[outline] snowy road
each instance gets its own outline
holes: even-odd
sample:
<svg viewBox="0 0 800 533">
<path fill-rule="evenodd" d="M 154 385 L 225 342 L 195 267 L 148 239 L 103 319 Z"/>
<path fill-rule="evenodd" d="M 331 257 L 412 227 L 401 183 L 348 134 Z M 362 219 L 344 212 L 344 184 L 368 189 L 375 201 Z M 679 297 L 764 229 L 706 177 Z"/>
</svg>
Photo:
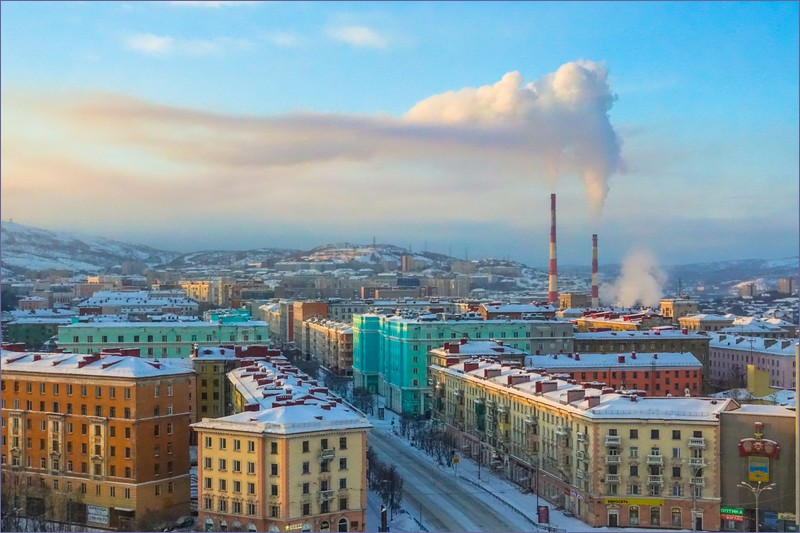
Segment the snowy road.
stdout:
<svg viewBox="0 0 800 533">
<path fill-rule="evenodd" d="M 520 524 L 519 520 L 496 502 L 480 489 L 467 482 L 457 479 L 452 470 L 432 467 L 430 463 L 420 460 L 415 450 L 409 450 L 407 442 L 394 435 L 384 433 L 376 428 L 370 433 L 369 443 L 383 462 L 396 465 L 404 484 L 404 507 L 413 511 L 418 519 L 421 511 L 422 521 L 430 531 L 534 531 L 530 524 Z"/>
</svg>

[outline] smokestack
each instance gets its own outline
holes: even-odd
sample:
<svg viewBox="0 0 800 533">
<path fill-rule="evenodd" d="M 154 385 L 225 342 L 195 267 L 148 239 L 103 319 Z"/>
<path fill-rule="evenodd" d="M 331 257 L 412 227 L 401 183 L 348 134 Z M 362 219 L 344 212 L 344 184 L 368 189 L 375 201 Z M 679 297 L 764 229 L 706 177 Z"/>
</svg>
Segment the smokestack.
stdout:
<svg viewBox="0 0 800 533">
<path fill-rule="evenodd" d="M 556 234 L 556 195 L 551 193 L 551 221 L 550 244 L 549 280 L 548 303 L 558 305 L 557 274 Z"/>
<path fill-rule="evenodd" d="M 592 263 L 591 286 L 591 305 L 594 309 L 599 307 L 599 299 L 598 276 L 598 253 L 597 234 L 592 234 Z"/>
</svg>

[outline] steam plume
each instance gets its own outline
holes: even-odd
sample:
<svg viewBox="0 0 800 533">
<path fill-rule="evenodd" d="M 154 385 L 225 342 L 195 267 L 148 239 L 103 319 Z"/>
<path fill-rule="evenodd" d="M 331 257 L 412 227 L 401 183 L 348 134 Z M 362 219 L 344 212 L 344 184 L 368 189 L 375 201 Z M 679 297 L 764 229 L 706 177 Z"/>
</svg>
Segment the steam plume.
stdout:
<svg viewBox="0 0 800 533">
<path fill-rule="evenodd" d="M 666 273 L 658 267 L 655 256 L 647 250 L 632 251 L 623 261 L 620 277 L 612 284 L 604 284 L 600 286 L 601 298 L 604 302 L 613 302 L 615 306 L 628 307 L 639 305 L 652 307 L 656 306 L 663 295 L 663 287 L 667 279 Z"/>
</svg>

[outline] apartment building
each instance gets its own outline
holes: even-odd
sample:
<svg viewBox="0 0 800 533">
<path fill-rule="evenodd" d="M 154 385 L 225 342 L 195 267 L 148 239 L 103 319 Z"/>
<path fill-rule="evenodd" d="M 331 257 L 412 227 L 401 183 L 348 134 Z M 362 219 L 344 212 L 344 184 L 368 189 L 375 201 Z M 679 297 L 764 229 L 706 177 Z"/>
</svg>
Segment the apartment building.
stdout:
<svg viewBox="0 0 800 533">
<path fill-rule="evenodd" d="M 199 308 L 198 302 L 186 297 L 186 293 L 181 290 L 175 291 L 99 291 L 77 305 L 80 315 L 94 314 L 99 315 L 126 315 L 131 318 L 137 317 L 144 319 L 149 315 L 175 314 L 175 315 L 197 317 Z"/>
<path fill-rule="evenodd" d="M 647 395 L 660 396 L 697 396 L 701 394 L 703 373 L 701 363 L 690 353 L 643 353 L 611 354 L 581 353 L 556 354 L 525 357 L 525 366 L 537 370 L 541 370 L 581 382 L 590 381 L 601 381 L 616 390 L 643 390 Z"/>
<path fill-rule="evenodd" d="M 48 519 L 70 521 L 88 526 L 115 530 L 157 526 L 159 521 L 166 522 L 188 513 L 190 502 L 189 428 L 194 394 L 194 373 L 190 368 L 128 356 L 4 352 L 2 354 L 2 469 L 5 480 L 3 498 L 11 497 L 24 516 L 45 515 Z"/>
<path fill-rule="evenodd" d="M 367 430 L 372 426 L 362 414 L 331 395 L 315 381 L 290 365 L 283 356 L 269 356 L 265 359 L 250 362 L 228 374 L 234 390 L 234 404 L 241 413 L 216 419 L 205 418 L 191 427 L 198 433 L 199 522 L 205 531 L 364 531 L 367 492 L 366 469 Z"/>
<path fill-rule="evenodd" d="M 681 328 L 694 332 L 716 332 L 729 327 L 733 324 L 734 316 L 727 316 L 712 314 L 704 314 L 706 313 L 683 316 L 678 319 Z"/>
<path fill-rule="evenodd" d="M 711 384 L 720 387 L 743 386 L 748 366 L 753 365 L 755 369 L 769 373 L 769 385 L 776 388 L 791 389 L 796 387 L 796 354 L 800 346 L 794 339 L 772 339 L 725 334 L 711 334 L 709 359 Z"/>
<path fill-rule="evenodd" d="M 664 317 L 670 319 L 674 326 L 678 324 L 679 319 L 685 316 L 693 315 L 698 312 L 698 302 L 693 300 L 682 298 L 665 298 L 660 300 L 660 314 Z"/>
<path fill-rule="evenodd" d="M 440 347 L 445 341 L 454 342 L 466 337 L 471 340 L 498 340 L 511 347 L 531 353 L 573 352 L 573 326 L 568 322 L 532 320 L 445 320 L 439 315 L 424 315 L 414 318 L 405 318 L 398 316 L 365 314 L 354 316 L 353 333 L 353 354 L 354 386 L 368 388 L 385 396 L 389 408 L 397 413 L 410 414 L 424 414 L 430 409 L 425 398 L 432 391 L 427 382 L 427 354 L 436 347 Z"/>
<path fill-rule="evenodd" d="M 307 340 L 307 353 L 318 360 L 324 367 L 334 374 L 346 376 L 352 376 L 353 353 L 353 330 L 350 324 L 338 322 L 321 318 L 313 318 L 303 322 L 303 327 L 306 331 Z"/>
<path fill-rule="evenodd" d="M 462 451 L 519 484 L 534 490 L 556 506 L 561 506 L 591 526 L 692 529 L 716 531 L 720 529 L 720 413 L 736 408 L 735 401 L 703 398 L 650 398 L 635 394 L 618 394 L 604 384 L 557 379 L 551 375 L 488 359 L 477 358 L 443 366 L 431 365 L 434 418 L 455 437 Z"/>
<path fill-rule="evenodd" d="M 670 326 L 671 320 L 651 311 L 636 313 L 623 314 L 611 311 L 604 311 L 602 312 L 589 312 L 578 318 L 573 319 L 578 332 L 584 332 L 610 330 L 616 331 L 639 330 L 646 330 L 664 326 Z"/>
<path fill-rule="evenodd" d="M 58 327 L 58 345 L 62 350 L 78 353 L 95 353 L 107 348 L 139 349 L 141 357 L 176 358 L 187 358 L 193 351 L 194 345 L 198 343 L 234 345 L 260 344 L 267 341 L 269 335 L 267 323 L 261 321 L 247 320 L 225 322 L 206 322 L 196 319 L 182 319 L 174 315 L 166 315 L 162 321 L 133 322 L 117 318 L 82 321 L 73 318 L 73 323 Z"/>
</svg>

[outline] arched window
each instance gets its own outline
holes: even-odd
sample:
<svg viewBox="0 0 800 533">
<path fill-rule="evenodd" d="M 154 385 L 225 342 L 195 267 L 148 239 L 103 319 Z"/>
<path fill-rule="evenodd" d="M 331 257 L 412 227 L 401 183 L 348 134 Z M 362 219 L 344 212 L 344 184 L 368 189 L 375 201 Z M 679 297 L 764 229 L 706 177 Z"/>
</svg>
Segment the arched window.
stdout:
<svg viewBox="0 0 800 533">
<path fill-rule="evenodd" d="M 348 520 L 345 518 L 343 518 L 339 520 L 338 525 L 338 531 L 341 532 L 347 532 L 348 530 Z"/>
<path fill-rule="evenodd" d="M 636 526 L 634 525 L 639 525 L 639 506 L 629 506 L 629 525 Z"/>
<path fill-rule="evenodd" d="M 330 523 L 327 521 L 322 521 L 320 524 L 320 530 L 321 532 L 325 532 L 330 530 Z"/>
<path fill-rule="evenodd" d="M 251 522 L 250 524 L 249 522 L 248 528 L 247 528 L 249 532 L 253 532 L 257 531 L 257 528 L 255 524 Z M 278 528 L 276 526 L 272 526 L 274 527 Z M 272 531 L 272 529 L 269 530 Z"/>
<path fill-rule="evenodd" d="M 209 532 L 213 531 L 214 530 L 214 526 L 213 521 L 210 517 L 205 518 L 204 527 L 204 531 Z"/>
<path fill-rule="evenodd" d="M 280 530 L 278 526 L 273 524 L 269 529 L 268 531 L 273 533 L 281 531 Z M 255 529 L 252 530 L 255 531 Z"/>
<path fill-rule="evenodd" d="M 679 527 L 682 525 L 682 512 L 681 508 L 677 507 L 673 507 L 671 510 L 671 525 Z"/>
</svg>

